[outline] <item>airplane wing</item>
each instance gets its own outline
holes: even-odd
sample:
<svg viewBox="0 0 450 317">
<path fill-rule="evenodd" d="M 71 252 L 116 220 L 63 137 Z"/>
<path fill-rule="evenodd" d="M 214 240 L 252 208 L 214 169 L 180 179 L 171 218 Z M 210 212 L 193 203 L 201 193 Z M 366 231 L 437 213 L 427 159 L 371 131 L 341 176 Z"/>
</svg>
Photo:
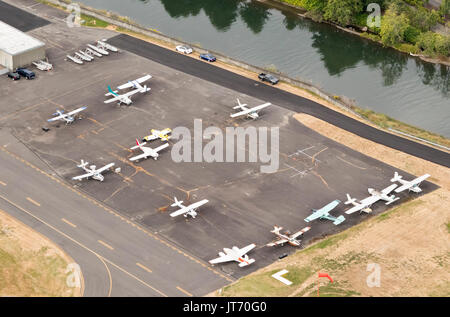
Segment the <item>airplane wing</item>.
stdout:
<svg viewBox="0 0 450 317">
<path fill-rule="evenodd" d="M 366 208 L 370 206 L 374 203 L 380 200 L 380 197 L 376 196 L 370 196 L 366 198 L 362 200 L 361 200 L 359 204 L 351 208 L 344 213 L 349 214 L 351 214 L 355 212 L 361 211 L 361 210 Z"/>
<path fill-rule="evenodd" d="M 141 154 L 137 156 L 133 157 L 128 160 L 132 161 L 136 161 L 144 158 L 147 158 L 149 155 L 145 153 L 144 153 L 142 154 Z"/>
<path fill-rule="evenodd" d="M 228 255 L 225 255 L 215 259 L 209 261 L 209 263 L 214 264 L 222 263 L 227 262 L 234 261 L 236 260 L 235 256 L 227 254 Z"/>
<path fill-rule="evenodd" d="M 293 234 L 291 237 L 295 239 L 296 238 L 300 236 L 311 229 L 311 227 L 306 227 L 301 230 Z"/>
<path fill-rule="evenodd" d="M 249 114 L 250 113 L 256 112 L 261 110 L 271 105 L 271 103 L 265 103 L 267 104 L 260 105 L 256 107 L 249 109 L 233 114 L 231 114 L 232 119 L 233 118 Z"/>
<path fill-rule="evenodd" d="M 340 202 L 339 200 L 335 200 L 324 207 L 314 212 L 308 217 L 304 220 L 307 222 L 309 222 L 317 219 L 325 215 L 326 215 L 336 207 Z"/>
<path fill-rule="evenodd" d="M 87 107 L 82 107 L 80 108 L 75 110 L 67 114 L 70 116 L 74 115 L 87 109 Z"/>
<path fill-rule="evenodd" d="M 192 209 L 196 209 L 200 207 L 209 202 L 207 199 L 204 199 L 204 200 L 197 202 L 186 207 L 184 207 L 170 214 L 171 217 L 176 217 L 180 215 L 182 215 L 186 213 Z"/>
<path fill-rule="evenodd" d="M 135 87 L 134 86 L 133 81 L 131 81 L 127 83 L 118 87 L 116 88 L 120 90 L 131 88 Z M 151 75 L 147 75 L 145 76 L 140 78 L 134 81 L 140 84 L 152 78 L 152 76 Z"/>
<path fill-rule="evenodd" d="M 392 185 L 384 189 L 383 189 L 381 193 L 384 194 L 388 195 L 390 193 L 399 185 L 395 184 L 392 184 Z"/>
<path fill-rule="evenodd" d="M 74 180 L 80 180 L 90 177 L 94 175 L 93 173 L 86 173 L 86 174 L 78 176 L 71 178 Z"/>
<path fill-rule="evenodd" d="M 273 246 L 287 243 L 289 241 L 286 239 L 278 239 L 280 240 L 275 240 L 272 242 L 267 244 L 267 246 Z"/>
<path fill-rule="evenodd" d="M 410 188 L 419 184 L 432 175 L 426 174 L 424 175 L 419 177 L 406 184 L 401 186 L 396 189 L 395 190 L 396 193 L 399 193 Z"/>
<path fill-rule="evenodd" d="M 159 152 L 169 146 L 169 145 L 170 144 L 166 143 L 157 148 L 153 149 L 154 151 L 158 153 Z"/>
<path fill-rule="evenodd" d="M 115 165 L 115 163 L 111 163 L 97 170 L 98 173 L 101 173 L 109 169 Z"/>
<path fill-rule="evenodd" d="M 47 120 L 48 122 L 52 122 L 60 120 L 65 118 L 67 115 L 60 115 L 58 116 Z"/>
<path fill-rule="evenodd" d="M 113 102 L 118 101 L 121 99 L 119 96 L 117 96 L 113 98 L 108 100 L 104 101 L 105 104 L 108 104 Z"/>
<path fill-rule="evenodd" d="M 250 251 L 257 246 L 255 244 L 251 244 L 243 248 L 238 251 L 237 252 L 238 256 L 241 257 L 248 253 Z"/>
</svg>

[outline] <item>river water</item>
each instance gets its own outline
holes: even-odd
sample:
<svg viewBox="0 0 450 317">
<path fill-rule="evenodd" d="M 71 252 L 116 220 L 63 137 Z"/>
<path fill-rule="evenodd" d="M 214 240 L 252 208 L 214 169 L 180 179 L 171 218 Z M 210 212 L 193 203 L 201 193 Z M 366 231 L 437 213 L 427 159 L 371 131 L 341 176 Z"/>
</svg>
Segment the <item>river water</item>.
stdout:
<svg viewBox="0 0 450 317">
<path fill-rule="evenodd" d="M 169 36 L 213 50 L 260 67 L 274 68 L 291 77 L 301 79 L 311 83 L 331 94 L 345 96 L 355 100 L 358 106 L 386 114 L 401 121 L 445 136 L 450 138 L 450 67 L 428 63 L 339 30 L 331 26 L 314 22 L 300 17 L 290 12 L 272 8 L 250 1 L 226 0 L 77 0 L 94 8 L 108 10 L 130 18 L 140 24 Z"/>
</svg>

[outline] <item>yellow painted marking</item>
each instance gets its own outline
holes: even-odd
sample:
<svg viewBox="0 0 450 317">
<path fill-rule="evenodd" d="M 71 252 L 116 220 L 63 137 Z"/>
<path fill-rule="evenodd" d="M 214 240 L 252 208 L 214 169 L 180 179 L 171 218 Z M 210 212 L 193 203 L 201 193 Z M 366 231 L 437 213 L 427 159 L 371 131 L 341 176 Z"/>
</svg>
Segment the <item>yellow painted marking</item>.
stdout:
<svg viewBox="0 0 450 317">
<path fill-rule="evenodd" d="M 99 243 L 111 250 L 114 250 L 114 248 L 108 244 L 101 240 L 98 240 Z"/>
<path fill-rule="evenodd" d="M 78 227 L 77 226 L 64 218 L 60 219 L 67 224 L 73 227 L 74 228 Z"/>
<path fill-rule="evenodd" d="M 188 296 L 192 297 L 193 295 L 185 290 L 178 286 L 176 288 L 180 291 Z"/>
<path fill-rule="evenodd" d="M 152 273 L 152 270 L 142 264 L 138 262 L 138 263 L 135 264 L 149 273 Z"/>
<path fill-rule="evenodd" d="M 41 206 L 40 203 L 39 203 L 35 201 L 29 197 L 26 198 L 26 199 L 33 204 L 39 207 Z"/>
<path fill-rule="evenodd" d="M 7 186 L 7 184 L 1 181 L 0 180 L 0 185 L 5 186 Z"/>
</svg>

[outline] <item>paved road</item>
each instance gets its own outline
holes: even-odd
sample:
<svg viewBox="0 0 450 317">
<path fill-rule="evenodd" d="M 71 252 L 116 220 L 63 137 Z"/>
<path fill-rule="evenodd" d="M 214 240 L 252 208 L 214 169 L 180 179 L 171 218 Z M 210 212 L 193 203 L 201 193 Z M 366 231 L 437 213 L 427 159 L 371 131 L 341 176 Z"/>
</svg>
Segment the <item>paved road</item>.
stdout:
<svg viewBox="0 0 450 317">
<path fill-rule="evenodd" d="M 0 20 L 24 32 L 27 32 L 36 28 L 49 24 L 50 22 L 44 19 L 32 14 L 25 11 L 21 10 L 16 7 L 6 3 L 0 0 Z"/>
<path fill-rule="evenodd" d="M 12 138 L 2 132 L 0 139 L 2 146 L 0 150 L 0 208 L 22 221 L 61 246 L 81 267 L 85 283 L 85 296 L 171 296 L 204 295 L 229 283 L 230 279 L 215 271 L 206 263 L 187 254 L 162 238 L 139 227 L 45 171 L 36 162 L 28 163 L 36 159 L 34 154 L 19 144 L 14 143 Z"/>
<path fill-rule="evenodd" d="M 271 102 L 277 105 L 296 112 L 306 113 L 367 139 L 443 166 L 450 167 L 450 154 L 398 136 L 387 133 L 367 125 L 312 101 L 265 84 L 244 77 L 223 69 L 178 53 L 127 35 L 121 34 L 110 39 L 109 43 L 131 52 L 159 63 L 186 73 L 248 95 Z"/>
</svg>

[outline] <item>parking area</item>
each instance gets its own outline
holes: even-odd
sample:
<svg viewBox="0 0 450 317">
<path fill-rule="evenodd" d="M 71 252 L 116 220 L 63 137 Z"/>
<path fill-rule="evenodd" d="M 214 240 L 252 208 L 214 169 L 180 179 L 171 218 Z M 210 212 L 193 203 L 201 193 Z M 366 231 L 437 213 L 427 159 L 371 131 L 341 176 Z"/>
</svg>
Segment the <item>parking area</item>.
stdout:
<svg viewBox="0 0 450 317">
<path fill-rule="evenodd" d="M 48 58 L 55 68 L 49 72 L 36 71 L 38 77 L 33 81 L 21 80 L 14 83 L 4 76 L 0 77 L 2 107 L 0 111 L 0 125 L 10 129 L 18 139 L 32 150 L 62 178 L 135 222 L 139 223 L 197 257 L 207 261 L 215 257 L 222 248 L 256 243 L 257 248 L 248 255 L 256 259 L 255 264 L 242 269 L 233 262 L 216 268 L 234 277 L 239 277 L 277 260 L 280 255 L 296 251 L 293 247 L 268 248 L 264 246 L 275 237 L 269 232 L 276 224 L 292 231 L 311 225 L 312 229 L 304 237 L 303 244 L 352 226 L 370 216 L 355 214 L 348 216 L 343 224 L 335 226 L 329 221 L 303 222 L 313 208 L 318 209 L 336 199 L 344 201 L 346 192 L 359 199 L 366 197 L 368 187 L 380 189 L 388 186 L 395 170 L 389 166 L 338 144 L 303 126 L 292 117 L 294 113 L 274 105 L 264 110 L 257 121 L 229 118 L 238 98 L 252 107 L 272 100 L 259 100 L 162 65 L 123 50 L 80 66 L 65 60 L 67 55 L 97 40 L 114 36 L 112 31 L 91 29 L 62 29 L 62 24 L 50 24 L 29 33 L 48 44 Z M 260 172 L 261 163 L 175 163 L 171 158 L 171 150 L 164 150 L 157 161 L 151 159 L 132 163 L 128 159 L 136 153 L 129 150 L 135 143 L 135 139 L 149 134 L 151 129 L 186 127 L 193 133 L 194 119 L 202 119 L 204 128 L 214 126 L 223 130 L 227 127 L 280 127 L 279 169 L 276 173 L 266 174 Z M 151 93 L 134 95 L 133 105 L 119 107 L 114 104 L 104 104 L 107 85 L 114 87 L 150 73 L 153 77 L 148 83 Z M 81 173 L 76 165 L 82 159 L 98 166 L 112 162 L 122 169 L 120 173 L 107 173 L 103 183 L 95 181 L 73 182 L 71 178 Z M 199 210 L 199 216 L 195 219 L 181 217 L 173 219 L 169 215 L 174 196 L 188 204 L 206 198 L 210 202 Z M 72 110 L 83 105 L 89 106 L 81 118 L 71 125 L 46 123 L 56 109 Z M 341 204 L 331 214 L 342 215 L 347 207 Z M 380 202 L 374 209 L 375 214 L 385 211 L 386 206 Z M 425 193 L 436 187 L 427 182 L 423 189 Z M 157 146 L 160 141 L 155 141 L 151 146 Z M 406 178 L 413 176 L 403 173 Z"/>
</svg>

